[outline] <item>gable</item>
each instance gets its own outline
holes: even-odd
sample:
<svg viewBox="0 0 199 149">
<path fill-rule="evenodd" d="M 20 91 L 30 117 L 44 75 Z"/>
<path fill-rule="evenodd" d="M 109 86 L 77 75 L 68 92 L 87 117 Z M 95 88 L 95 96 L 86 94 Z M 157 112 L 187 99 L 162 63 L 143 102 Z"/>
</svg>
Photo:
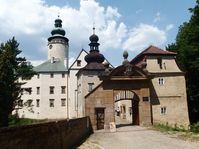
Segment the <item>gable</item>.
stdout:
<svg viewBox="0 0 199 149">
<path fill-rule="evenodd" d="M 77 57 L 70 67 L 69 69 L 71 70 L 72 69 L 78 69 L 82 68 L 87 64 L 85 60 L 84 61 L 84 57 L 89 53 L 83 49 L 82 49 Z"/>
<path fill-rule="evenodd" d="M 132 65 L 126 65 L 128 66 L 124 65 L 120 65 L 122 66 L 119 66 L 116 68 L 110 73 L 110 77 L 120 77 L 118 76 L 123 77 L 140 77 L 147 78 L 147 74 L 148 76 L 147 72 L 145 72 L 140 68 L 136 66 Z"/>
</svg>

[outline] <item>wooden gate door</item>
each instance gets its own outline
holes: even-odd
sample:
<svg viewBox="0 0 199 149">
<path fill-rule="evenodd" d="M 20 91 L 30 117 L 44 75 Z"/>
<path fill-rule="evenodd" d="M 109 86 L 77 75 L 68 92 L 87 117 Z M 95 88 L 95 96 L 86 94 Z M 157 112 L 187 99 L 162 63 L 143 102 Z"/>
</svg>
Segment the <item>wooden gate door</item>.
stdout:
<svg viewBox="0 0 199 149">
<path fill-rule="evenodd" d="M 139 125 L 139 101 L 135 100 L 133 100 L 132 103 L 132 108 L 133 112 L 132 110 L 133 114 L 133 125 Z"/>
<path fill-rule="evenodd" d="M 104 112 L 104 108 L 96 108 L 95 111 L 96 115 L 97 127 L 98 131 L 100 129 L 104 129 L 104 115 L 105 117 Z"/>
</svg>

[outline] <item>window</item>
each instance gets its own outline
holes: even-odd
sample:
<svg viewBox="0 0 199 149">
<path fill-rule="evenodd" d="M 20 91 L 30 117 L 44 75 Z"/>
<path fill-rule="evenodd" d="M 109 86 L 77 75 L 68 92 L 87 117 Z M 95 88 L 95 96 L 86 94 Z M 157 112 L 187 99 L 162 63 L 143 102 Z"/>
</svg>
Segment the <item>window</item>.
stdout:
<svg viewBox="0 0 199 149">
<path fill-rule="evenodd" d="M 88 83 L 88 92 L 91 92 L 93 88 L 94 83 Z"/>
<path fill-rule="evenodd" d="M 61 106 L 66 106 L 66 100 L 67 99 L 63 98 L 61 100 Z"/>
<path fill-rule="evenodd" d="M 160 110 L 161 115 L 165 115 L 167 111 L 166 107 L 161 107 Z"/>
<path fill-rule="evenodd" d="M 49 99 L 49 105 L 50 107 L 54 107 L 54 99 Z"/>
<path fill-rule="evenodd" d="M 65 92 L 66 86 L 61 86 L 61 94 L 65 94 Z"/>
<path fill-rule="evenodd" d="M 164 85 L 164 79 L 163 78 L 159 78 L 158 81 L 159 85 Z"/>
<path fill-rule="evenodd" d="M 24 90 L 25 89 L 21 88 L 21 95 L 24 95 Z"/>
<path fill-rule="evenodd" d="M 77 60 L 77 66 L 81 66 L 81 60 Z"/>
<path fill-rule="evenodd" d="M 39 107 L 40 105 L 40 100 L 38 99 L 36 99 L 36 107 Z"/>
<path fill-rule="evenodd" d="M 50 78 L 54 78 L 54 74 L 52 72 L 50 75 Z"/>
<path fill-rule="evenodd" d="M 18 102 L 18 106 L 21 107 L 23 106 L 23 100 L 19 100 Z"/>
<path fill-rule="evenodd" d="M 29 88 L 25 88 L 23 89 L 24 93 L 24 94 L 28 94 L 31 95 L 32 89 L 30 86 Z"/>
<path fill-rule="evenodd" d="M 54 86 L 50 86 L 50 94 L 54 94 Z"/>
<path fill-rule="evenodd" d="M 38 75 L 37 73 L 37 79 L 41 78 L 40 77 L 39 73 Z"/>
<path fill-rule="evenodd" d="M 32 91 L 32 87 L 31 89 L 30 87 L 28 93 L 29 91 L 29 95 L 31 95 Z"/>
<path fill-rule="evenodd" d="M 37 94 L 40 94 L 40 87 L 37 87 Z"/>
<path fill-rule="evenodd" d="M 81 93 L 81 85 L 80 83 L 77 87 L 77 92 L 78 94 Z"/>
<path fill-rule="evenodd" d="M 62 78 L 65 78 L 65 73 L 62 73 Z"/>
<path fill-rule="evenodd" d="M 149 97 L 143 97 L 143 101 L 145 102 L 149 102 Z"/>
<path fill-rule="evenodd" d="M 160 57 L 158 59 L 157 57 L 157 62 L 159 65 L 161 70 L 162 68 L 162 58 Z"/>
<path fill-rule="evenodd" d="M 30 107 L 32 106 L 32 100 L 30 98 L 27 102 L 27 106 Z"/>
</svg>

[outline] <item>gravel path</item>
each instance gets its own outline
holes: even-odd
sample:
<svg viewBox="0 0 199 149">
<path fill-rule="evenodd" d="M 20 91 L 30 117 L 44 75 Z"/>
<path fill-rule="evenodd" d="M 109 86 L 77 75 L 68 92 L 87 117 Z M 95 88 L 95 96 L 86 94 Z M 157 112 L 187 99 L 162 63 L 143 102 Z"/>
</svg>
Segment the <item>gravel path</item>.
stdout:
<svg viewBox="0 0 199 149">
<path fill-rule="evenodd" d="M 86 142 L 81 145 L 78 149 L 199 149 L 199 144 L 187 142 L 176 138 L 172 138 L 172 136 L 167 135 L 163 134 L 160 132 L 152 130 L 147 129 L 143 127 L 137 126 L 125 126 L 127 127 L 123 127 L 117 128 L 117 132 L 112 133 L 103 131 L 97 131 L 88 138 Z"/>
</svg>

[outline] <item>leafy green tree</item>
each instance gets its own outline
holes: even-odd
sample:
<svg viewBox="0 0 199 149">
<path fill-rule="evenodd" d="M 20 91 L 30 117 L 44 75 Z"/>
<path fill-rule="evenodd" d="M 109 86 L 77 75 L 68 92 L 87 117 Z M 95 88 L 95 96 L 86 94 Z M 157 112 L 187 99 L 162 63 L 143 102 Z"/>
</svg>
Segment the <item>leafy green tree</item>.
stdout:
<svg viewBox="0 0 199 149">
<path fill-rule="evenodd" d="M 177 57 L 177 61 L 182 69 L 186 72 L 187 90 L 188 96 L 189 110 L 190 118 L 191 122 L 195 122 L 199 121 L 199 0 L 196 0 L 196 6 L 193 8 L 189 9 L 192 14 L 191 18 L 190 18 L 189 22 L 185 22 L 184 24 L 180 26 L 176 39 L 176 43 L 171 43 L 173 44 L 168 45 L 167 50 L 176 52 L 178 53 Z"/>
<path fill-rule="evenodd" d="M 8 118 L 15 106 L 15 105 L 20 98 L 21 92 L 21 87 L 22 83 L 18 82 L 19 78 L 26 79 L 30 79 L 35 73 L 33 70 L 33 66 L 28 63 L 25 58 L 19 57 L 19 55 L 21 52 L 18 48 L 19 44 L 15 39 L 14 36 L 12 39 L 7 41 L 5 44 L 3 42 L 0 46 L 0 127 L 4 126 L 8 126 Z"/>
</svg>

